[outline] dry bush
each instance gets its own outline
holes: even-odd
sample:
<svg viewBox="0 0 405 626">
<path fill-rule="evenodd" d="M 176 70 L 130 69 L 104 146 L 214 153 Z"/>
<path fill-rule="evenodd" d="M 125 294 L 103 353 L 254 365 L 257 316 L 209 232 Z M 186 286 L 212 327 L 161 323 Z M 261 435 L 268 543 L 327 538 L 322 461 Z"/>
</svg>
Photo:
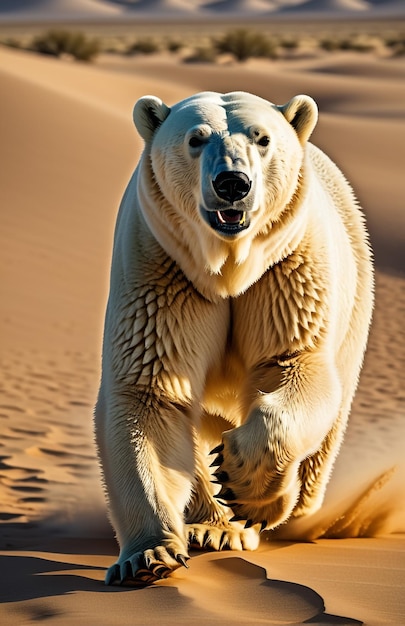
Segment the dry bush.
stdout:
<svg viewBox="0 0 405 626">
<path fill-rule="evenodd" d="M 278 45 L 285 50 L 294 51 L 298 49 L 300 45 L 300 40 L 297 38 L 290 37 L 292 38 L 288 38 L 282 39 L 280 40 Z"/>
<path fill-rule="evenodd" d="M 34 38 L 29 48 L 36 52 L 57 57 L 64 55 L 68 55 L 77 60 L 90 62 L 100 51 L 100 43 L 98 39 L 94 38 L 89 38 L 81 32 L 74 32 L 66 30 L 51 30 Z"/>
<path fill-rule="evenodd" d="M 21 40 L 16 38 L 10 37 L 1 41 L 1 44 L 7 47 L 8 47 L 16 49 L 22 49 L 25 47 L 24 46 Z"/>
<path fill-rule="evenodd" d="M 134 42 L 128 47 L 126 51 L 128 55 L 143 54 L 154 54 L 159 52 L 160 48 L 159 44 L 155 40 L 151 38 L 145 38 L 143 39 L 139 39 Z"/>
<path fill-rule="evenodd" d="M 183 62 L 188 63 L 215 63 L 217 55 L 216 50 L 212 47 L 205 46 L 201 46 L 196 48 L 191 54 L 183 58 Z"/>
<path fill-rule="evenodd" d="M 170 52 L 174 54 L 178 52 L 184 47 L 184 43 L 176 39 L 171 39 L 166 42 L 166 49 Z"/>
<path fill-rule="evenodd" d="M 341 38 L 331 37 L 322 38 L 319 42 L 319 47 L 324 50 L 332 52 L 335 51 L 345 51 L 366 52 L 370 52 L 376 48 L 376 42 L 370 38 L 361 37 L 357 35 L 350 36 Z"/>
<path fill-rule="evenodd" d="M 213 45 L 219 53 L 230 53 L 240 62 L 246 61 L 249 57 L 254 57 L 277 58 L 277 49 L 275 44 L 263 33 L 241 28 L 227 32 L 221 37 L 213 39 Z"/>
<path fill-rule="evenodd" d="M 392 56 L 396 57 L 405 55 L 405 35 L 401 34 L 393 37 L 388 37 L 385 41 L 385 45 L 392 50 Z"/>
</svg>

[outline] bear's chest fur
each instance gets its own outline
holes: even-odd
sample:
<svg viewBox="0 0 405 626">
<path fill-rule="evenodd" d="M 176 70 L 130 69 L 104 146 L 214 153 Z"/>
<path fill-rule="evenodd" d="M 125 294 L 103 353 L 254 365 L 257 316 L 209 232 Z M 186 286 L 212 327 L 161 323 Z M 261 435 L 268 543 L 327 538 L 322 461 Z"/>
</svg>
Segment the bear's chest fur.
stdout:
<svg viewBox="0 0 405 626">
<path fill-rule="evenodd" d="M 280 384 L 281 369 L 278 363 L 289 355 L 312 348 L 320 339 L 326 324 L 327 309 L 324 277 L 316 275 L 316 268 L 305 263 L 304 255 L 293 255 L 288 259 L 270 269 L 242 295 L 228 300 L 228 314 L 227 335 L 221 361 L 208 370 L 205 390 L 204 405 L 208 412 L 226 414 L 232 423 L 238 424 L 251 400 L 249 390 L 253 387 L 268 394 Z"/>
<path fill-rule="evenodd" d="M 168 258 L 150 271 L 148 283 L 134 288 L 132 298 L 127 300 L 127 306 L 118 317 L 114 345 L 116 356 L 116 369 L 126 383 L 161 389 L 162 393 L 169 397 L 182 397 L 185 402 L 199 398 L 206 410 L 239 421 L 238 414 L 243 412 L 245 389 L 251 388 L 252 377 L 260 388 L 260 373 L 266 368 L 266 387 L 270 387 L 273 376 L 275 387 L 280 381 L 277 367 L 269 374 L 272 362 L 280 356 L 313 347 L 319 336 L 325 323 L 326 311 L 325 277 L 320 268 L 308 263 L 303 249 L 270 269 L 243 294 L 237 297 L 209 301 L 198 292 L 177 265 Z"/>
</svg>

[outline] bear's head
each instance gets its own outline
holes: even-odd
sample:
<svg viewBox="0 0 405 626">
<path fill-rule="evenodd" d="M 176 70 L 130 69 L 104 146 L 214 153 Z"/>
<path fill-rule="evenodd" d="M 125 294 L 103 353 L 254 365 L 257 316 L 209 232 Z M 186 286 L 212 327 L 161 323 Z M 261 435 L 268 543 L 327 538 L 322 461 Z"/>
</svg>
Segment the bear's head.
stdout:
<svg viewBox="0 0 405 626">
<path fill-rule="evenodd" d="M 302 95 L 295 97 L 283 106 L 277 106 L 259 97 L 243 92 L 222 93 L 204 92 L 182 101 L 170 108 L 154 96 L 145 96 L 137 102 L 134 109 L 134 122 L 146 145 L 138 184 L 142 211 L 153 233 L 163 247 L 181 266 L 193 281 L 217 277 L 217 292 L 223 295 L 237 295 L 251 284 L 276 260 L 267 253 L 257 266 L 257 256 L 262 257 L 268 245 L 270 231 L 285 217 L 301 183 L 305 145 L 317 121 L 317 106 L 310 97 Z"/>
</svg>

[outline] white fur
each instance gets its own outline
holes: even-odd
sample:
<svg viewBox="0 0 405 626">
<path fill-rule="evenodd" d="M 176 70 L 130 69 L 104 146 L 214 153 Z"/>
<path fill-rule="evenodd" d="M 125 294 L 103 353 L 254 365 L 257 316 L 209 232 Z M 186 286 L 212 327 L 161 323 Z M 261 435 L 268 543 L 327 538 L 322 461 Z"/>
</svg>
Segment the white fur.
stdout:
<svg viewBox="0 0 405 626">
<path fill-rule="evenodd" d="M 96 411 L 96 432 L 112 520 L 121 549 L 118 561 L 107 573 L 107 582 L 150 581 L 166 575 L 184 562 L 189 545 L 253 549 L 258 545 L 257 525 L 271 529 L 291 517 L 314 512 L 321 505 L 329 475 L 342 440 L 365 349 L 373 302 L 373 279 L 371 257 L 362 216 L 349 185 L 332 161 L 307 141 L 317 121 L 317 107 L 309 96 L 297 96 L 281 108 L 248 93 L 201 93 L 170 107 L 150 95 L 136 103 L 133 120 L 145 142 L 145 151 L 124 196 L 117 223 L 104 339 L 102 380 Z M 217 207 L 212 181 L 222 169 L 243 171 L 252 182 L 251 191 L 238 205 L 249 217 L 251 226 L 231 237 L 213 229 L 203 217 L 205 210 Z M 215 500 L 209 464 L 213 459 L 222 490 Z M 206 454 L 222 441 L 224 447 L 217 458 Z M 249 520 L 248 529 L 228 519 Z"/>
</svg>

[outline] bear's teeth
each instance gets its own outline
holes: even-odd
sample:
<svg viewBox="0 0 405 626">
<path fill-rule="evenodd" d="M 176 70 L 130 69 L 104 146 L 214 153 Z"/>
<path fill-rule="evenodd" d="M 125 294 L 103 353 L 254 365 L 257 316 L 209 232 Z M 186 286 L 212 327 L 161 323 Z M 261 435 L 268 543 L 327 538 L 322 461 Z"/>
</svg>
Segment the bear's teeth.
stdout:
<svg viewBox="0 0 405 626">
<path fill-rule="evenodd" d="M 217 216 L 220 223 L 225 224 L 226 222 L 222 215 L 221 211 L 217 211 Z"/>
<path fill-rule="evenodd" d="M 218 220 L 221 224 L 238 224 L 242 226 L 246 220 L 246 212 L 228 210 L 228 212 L 224 211 L 216 211 L 217 216 Z"/>
</svg>

